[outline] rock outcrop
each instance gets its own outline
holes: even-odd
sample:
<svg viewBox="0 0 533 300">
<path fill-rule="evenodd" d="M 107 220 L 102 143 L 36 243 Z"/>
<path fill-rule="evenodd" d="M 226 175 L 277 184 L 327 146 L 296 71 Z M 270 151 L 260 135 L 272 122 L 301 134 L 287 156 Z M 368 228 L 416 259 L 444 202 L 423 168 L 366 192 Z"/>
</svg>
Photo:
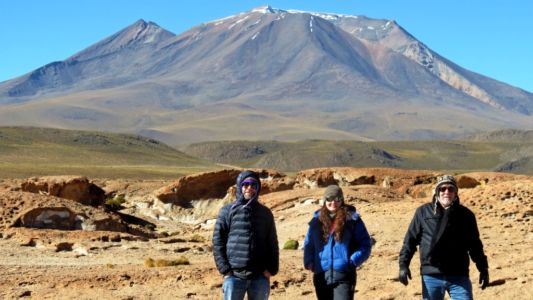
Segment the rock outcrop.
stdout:
<svg viewBox="0 0 533 300">
<path fill-rule="evenodd" d="M 0 196 L 3 205 L 0 209 L 0 225 L 7 227 L 18 227 L 39 228 L 69 230 L 86 230 L 91 231 L 98 230 L 127 232 L 127 225 L 122 222 L 119 217 L 107 213 L 100 209 L 78 203 L 74 201 L 53 196 L 32 193 L 13 191 L 8 192 L 3 192 Z"/>
<path fill-rule="evenodd" d="M 154 196 L 160 201 L 164 203 L 170 203 L 182 206 L 188 206 L 190 201 L 194 200 L 209 199 L 220 199 L 224 198 L 231 193 L 230 188 L 235 185 L 236 176 L 243 170 L 231 169 L 227 169 L 218 171 L 207 172 L 181 177 L 176 181 L 155 191 Z M 259 175 L 261 179 L 261 194 L 265 194 L 278 191 L 292 189 L 294 185 L 294 179 L 288 177 L 284 174 L 273 170 L 255 170 Z"/>
<path fill-rule="evenodd" d="M 45 194 L 75 201 L 81 204 L 96 206 L 102 205 L 105 199 L 105 194 L 104 190 L 92 183 L 85 176 L 44 176 L 46 177 L 30 178 L 21 184 L 22 191 Z"/>
</svg>

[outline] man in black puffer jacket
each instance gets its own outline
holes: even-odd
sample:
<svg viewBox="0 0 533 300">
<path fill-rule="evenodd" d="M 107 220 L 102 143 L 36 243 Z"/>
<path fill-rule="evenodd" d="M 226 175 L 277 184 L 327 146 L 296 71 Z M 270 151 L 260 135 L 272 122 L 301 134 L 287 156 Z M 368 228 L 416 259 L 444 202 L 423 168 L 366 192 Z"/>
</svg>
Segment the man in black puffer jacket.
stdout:
<svg viewBox="0 0 533 300">
<path fill-rule="evenodd" d="M 470 210 L 459 203 L 458 187 L 454 178 L 448 175 L 438 177 L 431 203 L 424 204 L 417 209 L 406 234 L 399 258 L 400 272 L 399 281 L 406 286 L 411 278 L 409 266 L 412 257 L 416 251 L 416 247 L 419 246 L 420 253 L 423 299 L 444 299 L 445 291 L 449 293 L 451 299 L 473 299 L 472 286 L 469 277 L 469 261 L 471 257 L 480 273 L 479 283 L 482 289 L 488 286 L 489 278 L 487 261 L 480 238 L 475 216 Z"/>
<path fill-rule="evenodd" d="M 223 291 L 224 299 L 244 299 L 245 294 L 248 294 L 248 299 L 268 299 L 270 288 L 269 278 L 277 273 L 279 268 L 279 250 L 276 229 L 272 212 L 258 201 L 261 185 L 259 175 L 252 171 L 242 171 L 236 179 L 236 200 L 232 203 L 225 206 L 220 210 L 215 226 L 213 237 L 213 249 L 216 266 L 220 273 L 224 275 Z"/>
</svg>

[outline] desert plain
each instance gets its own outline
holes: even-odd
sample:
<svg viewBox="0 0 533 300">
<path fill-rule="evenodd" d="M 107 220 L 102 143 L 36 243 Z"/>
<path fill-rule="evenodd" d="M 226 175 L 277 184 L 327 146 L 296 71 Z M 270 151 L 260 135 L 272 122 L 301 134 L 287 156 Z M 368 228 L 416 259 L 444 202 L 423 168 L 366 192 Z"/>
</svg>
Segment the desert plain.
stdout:
<svg viewBox="0 0 533 300">
<path fill-rule="evenodd" d="M 214 176 L 223 176 L 215 173 L 190 175 L 191 180 L 88 179 L 108 195 L 121 195 L 125 201 L 120 212 L 146 222 L 144 228 L 133 230 L 79 230 L 65 230 L 24 226 L 24 221 L 42 200 L 50 206 L 66 205 L 48 192 L 33 194 L 22 189 L 25 179 L 0 179 L 0 189 L 2 227 L 0 233 L 0 299 L 222 299 L 222 277 L 216 270 L 212 253 L 211 240 L 214 223 L 219 208 L 231 200 L 231 186 L 222 187 L 229 193 L 220 197 L 201 197 L 202 191 L 216 189 Z M 406 287 L 398 282 L 398 256 L 406 229 L 417 207 L 430 200 L 432 187 L 439 172 L 393 169 L 326 168 L 300 171 L 294 176 L 277 175 L 273 177 L 264 172 L 264 192 L 259 200 L 272 209 L 276 222 L 280 251 L 280 272 L 271 279 L 271 299 L 315 299 L 311 275 L 302 265 L 302 246 L 308 223 L 314 211 L 320 208 L 320 199 L 326 185 L 334 182 L 342 186 L 347 202 L 357 208 L 374 242 L 370 258 L 357 270 L 356 299 L 421 299 L 418 252 L 411 263 L 412 281 Z M 470 271 L 475 299 L 533 299 L 533 176 L 478 171 L 476 173 L 455 174 L 461 178 L 459 195 L 462 203 L 476 214 L 480 234 L 489 263 L 490 286 L 482 291 L 477 284 L 478 273 L 472 262 Z M 195 198 L 177 201 L 180 189 L 188 185 L 189 190 L 196 188 Z M 153 266 L 150 261 L 174 261 L 179 259 L 189 263 L 167 266 Z M 299 241 L 298 249 L 283 249 L 287 240 Z M 92 208 L 84 213 L 91 215 L 101 208 Z"/>
</svg>

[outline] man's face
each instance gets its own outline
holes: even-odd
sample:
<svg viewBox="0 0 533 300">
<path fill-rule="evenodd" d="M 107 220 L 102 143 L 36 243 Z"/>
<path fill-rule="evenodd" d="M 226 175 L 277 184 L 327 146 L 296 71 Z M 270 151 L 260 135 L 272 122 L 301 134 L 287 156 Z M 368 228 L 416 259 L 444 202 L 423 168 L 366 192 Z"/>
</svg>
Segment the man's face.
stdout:
<svg viewBox="0 0 533 300">
<path fill-rule="evenodd" d="M 259 183 L 254 179 L 250 178 L 247 178 L 242 182 L 241 187 L 241 191 L 245 199 L 248 200 L 252 199 L 255 195 L 257 191 L 257 187 Z"/>
<path fill-rule="evenodd" d="M 457 193 L 456 188 L 452 185 L 445 184 L 441 186 L 440 186 L 438 190 L 439 195 L 438 196 L 439 203 L 445 208 L 449 207 L 452 203 L 455 198 Z"/>
</svg>

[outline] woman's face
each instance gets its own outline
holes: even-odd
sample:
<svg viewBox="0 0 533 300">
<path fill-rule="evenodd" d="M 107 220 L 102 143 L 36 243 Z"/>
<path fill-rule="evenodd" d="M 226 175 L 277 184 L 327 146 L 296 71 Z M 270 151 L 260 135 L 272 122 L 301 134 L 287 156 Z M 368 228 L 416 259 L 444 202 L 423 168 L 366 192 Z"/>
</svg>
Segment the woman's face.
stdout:
<svg viewBox="0 0 533 300">
<path fill-rule="evenodd" d="M 333 213 L 337 211 L 340 206 L 341 208 L 342 203 L 342 199 L 340 199 L 336 197 L 331 197 L 333 198 L 326 198 L 325 203 L 326 207 L 328 210 L 328 211 Z"/>
</svg>

